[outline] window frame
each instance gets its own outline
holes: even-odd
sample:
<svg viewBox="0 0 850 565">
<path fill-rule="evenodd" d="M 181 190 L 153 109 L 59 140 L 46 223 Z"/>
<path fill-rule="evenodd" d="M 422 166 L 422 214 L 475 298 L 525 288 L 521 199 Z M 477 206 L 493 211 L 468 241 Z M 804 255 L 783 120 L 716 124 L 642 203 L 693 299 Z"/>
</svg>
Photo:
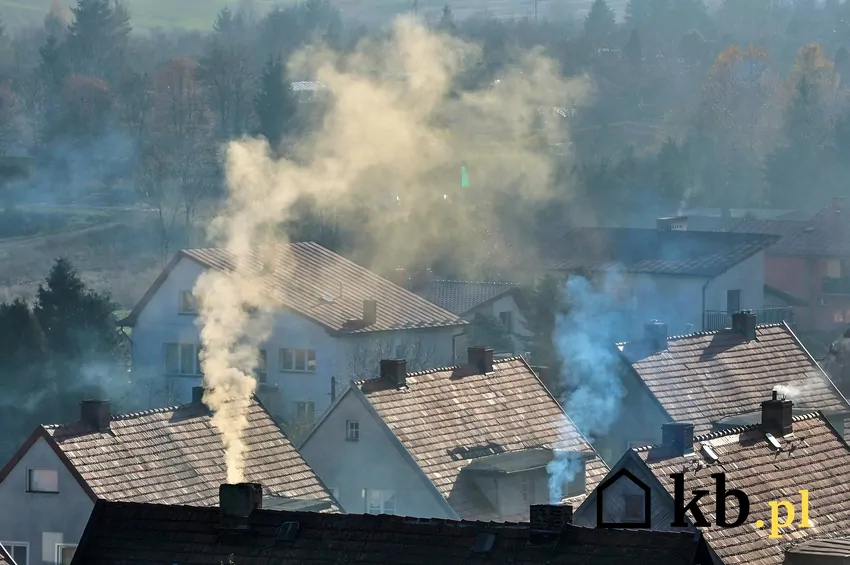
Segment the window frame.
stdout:
<svg viewBox="0 0 850 565">
<path fill-rule="evenodd" d="M 733 314 L 741 310 L 741 296 L 742 294 L 741 289 L 727 289 L 726 294 L 726 310 L 727 314 Z M 730 299 L 732 296 L 736 297 L 737 306 L 734 309 L 730 303 Z"/>
<path fill-rule="evenodd" d="M 21 541 L 0 541 L 0 545 L 2 545 L 7 554 L 12 558 L 16 565 L 29 565 L 30 559 L 30 543 Z M 14 547 L 24 548 L 26 552 L 26 561 L 22 564 L 14 558 Z"/>
<path fill-rule="evenodd" d="M 286 373 L 316 374 L 317 370 L 316 350 L 305 348 L 279 348 L 278 360 L 279 372 Z M 303 355 L 303 363 L 304 369 L 297 369 L 298 360 L 297 360 L 299 353 Z M 289 359 L 292 363 L 287 367 L 287 352 L 289 352 Z"/>
<path fill-rule="evenodd" d="M 26 477 L 26 493 L 45 494 L 60 494 L 59 483 L 59 474 L 58 469 L 40 468 L 27 468 Z M 56 490 L 36 490 L 32 488 L 33 480 L 33 473 L 39 471 L 55 473 L 56 481 Z"/>
<path fill-rule="evenodd" d="M 346 420 L 346 433 L 345 440 L 351 442 L 359 442 L 360 437 L 359 420 Z"/>
<path fill-rule="evenodd" d="M 196 316 L 198 313 L 197 299 L 194 295 L 191 290 L 180 290 L 178 298 L 178 313 L 181 315 L 185 315 Z M 185 308 L 187 294 L 190 298 L 189 302 L 191 305 L 189 309 Z"/>
<path fill-rule="evenodd" d="M 179 342 L 163 342 L 163 373 L 168 376 L 185 377 L 201 377 L 203 374 L 200 357 L 200 352 L 203 347 L 199 344 Z M 183 356 L 186 347 L 192 347 L 193 367 L 194 373 L 189 373 L 183 372 L 184 361 Z M 177 355 L 176 363 L 177 367 L 177 371 L 171 371 L 168 365 L 168 350 L 170 346 L 176 347 Z"/>
<path fill-rule="evenodd" d="M 365 489 L 364 495 L 365 501 L 365 514 L 378 515 L 382 514 L 389 515 L 396 515 L 396 495 L 395 491 L 386 489 Z M 378 505 L 379 509 L 377 513 L 371 511 L 373 505 L 372 500 L 372 495 L 376 495 L 380 501 Z M 392 511 L 388 513 L 386 507 L 388 501 L 391 501 Z"/>
<path fill-rule="evenodd" d="M 55 565 L 63 565 L 62 556 L 62 550 L 64 549 L 73 548 L 75 552 L 79 544 L 58 543 L 60 544 L 55 544 L 55 552 L 54 561 Z M 73 562 L 73 555 L 72 560 Z"/>
</svg>

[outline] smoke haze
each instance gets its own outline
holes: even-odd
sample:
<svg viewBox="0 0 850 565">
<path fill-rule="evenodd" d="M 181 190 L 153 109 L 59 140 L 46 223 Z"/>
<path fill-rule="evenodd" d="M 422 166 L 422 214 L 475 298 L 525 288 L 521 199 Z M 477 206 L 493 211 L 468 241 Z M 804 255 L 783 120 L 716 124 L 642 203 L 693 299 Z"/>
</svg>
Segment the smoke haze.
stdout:
<svg viewBox="0 0 850 565">
<path fill-rule="evenodd" d="M 257 361 L 257 347 L 269 336 L 272 305 L 264 301 L 264 266 L 274 261 L 280 277 L 279 256 L 287 251 L 279 226 L 294 217 L 296 202 L 309 197 L 322 211 L 357 220 L 347 227 L 358 234 L 354 259 L 376 271 L 449 259 L 468 266 L 474 257 L 491 260 L 519 247 L 509 228 L 521 224 L 516 214 L 552 196 L 553 161 L 549 145 L 563 142 L 567 133 L 565 123 L 554 119 L 553 107 L 572 107 L 586 100 L 589 85 L 585 79 L 565 80 L 539 51 L 529 52 L 495 84 L 478 92 L 457 92 L 455 85 L 459 71 L 479 62 L 480 51 L 472 45 L 430 32 L 410 18 L 398 19 L 389 39 L 364 41 L 352 54 L 343 57 L 319 46 L 300 52 L 289 63 L 300 74 L 309 73 L 329 88 L 330 104 L 321 126 L 281 158 L 262 140 L 246 139 L 228 144 L 226 163 L 228 200 L 209 230 L 213 244 L 225 248 L 233 258 L 233 273 L 206 273 L 193 289 L 198 299 L 207 403 L 214 412 L 214 423 L 221 431 L 227 454 L 228 482 L 237 482 L 243 479 L 242 433 L 246 426 L 245 409 L 256 386 L 252 373 Z M 467 163 L 471 185 L 460 192 L 460 165 Z M 502 208 L 514 212 L 510 222 L 499 223 Z"/>
</svg>

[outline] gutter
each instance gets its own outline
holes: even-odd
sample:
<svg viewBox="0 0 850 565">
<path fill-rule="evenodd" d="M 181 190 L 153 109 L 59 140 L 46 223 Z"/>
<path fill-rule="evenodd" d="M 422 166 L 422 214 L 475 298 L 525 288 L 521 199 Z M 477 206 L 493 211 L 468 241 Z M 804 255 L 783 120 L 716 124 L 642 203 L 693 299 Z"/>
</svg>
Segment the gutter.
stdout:
<svg viewBox="0 0 850 565">
<path fill-rule="evenodd" d="M 702 287 L 702 292 L 701 290 L 702 297 L 701 316 L 702 320 L 701 321 L 702 331 L 706 331 L 706 312 L 705 308 L 706 302 L 706 289 L 707 287 L 713 279 L 711 278 L 707 278 L 705 283 Z"/>
</svg>

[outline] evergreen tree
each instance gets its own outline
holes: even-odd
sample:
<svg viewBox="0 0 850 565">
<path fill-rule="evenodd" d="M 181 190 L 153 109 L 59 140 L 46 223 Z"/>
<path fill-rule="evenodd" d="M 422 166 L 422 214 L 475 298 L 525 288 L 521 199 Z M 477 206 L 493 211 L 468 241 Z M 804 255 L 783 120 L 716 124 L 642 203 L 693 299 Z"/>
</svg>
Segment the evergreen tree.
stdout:
<svg viewBox="0 0 850 565">
<path fill-rule="evenodd" d="M 625 57 L 634 65 L 639 65 L 643 58 L 642 49 L 639 34 L 635 28 L 631 33 L 630 37 L 624 48 Z"/>
<path fill-rule="evenodd" d="M 590 10 L 585 19 L 584 26 L 584 32 L 586 37 L 597 46 L 604 43 L 610 36 L 614 34 L 617 28 L 614 12 L 604 0 L 594 0 Z"/>
<path fill-rule="evenodd" d="M 77 6 L 70 8 L 74 19 L 68 28 L 66 43 L 69 59 L 75 73 L 99 76 L 109 79 L 116 77 L 123 72 L 127 45 L 131 29 L 128 12 L 122 4 L 108 0 L 77 0 Z"/>
<path fill-rule="evenodd" d="M 258 132 L 267 139 L 272 149 L 276 149 L 287 134 L 293 132 L 297 127 L 297 102 L 292 92 L 285 67 L 280 56 L 268 58 L 262 73 L 260 89 L 255 98 L 254 103 L 255 111 L 259 125 Z"/>
</svg>

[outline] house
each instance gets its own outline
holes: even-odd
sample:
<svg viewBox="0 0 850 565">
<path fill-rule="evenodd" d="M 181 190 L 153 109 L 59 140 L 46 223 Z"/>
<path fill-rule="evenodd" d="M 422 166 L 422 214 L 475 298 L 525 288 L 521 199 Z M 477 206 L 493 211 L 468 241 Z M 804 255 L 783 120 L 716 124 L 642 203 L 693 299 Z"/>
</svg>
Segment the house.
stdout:
<svg viewBox="0 0 850 565">
<path fill-rule="evenodd" d="M 524 315 L 521 309 L 525 303 L 520 287 L 513 283 L 501 282 L 477 282 L 434 279 L 417 293 L 427 300 L 471 322 L 483 315 L 485 323 L 499 324 L 504 330 L 510 349 L 496 353 L 522 354 L 527 348 L 526 341 L 529 336 Z M 465 349 L 456 348 L 456 354 L 464 354 Z M 484 345 L 493 346 L 493 343 L 469 345 Z"/>
<path fill-rule="evenodd" d="M 531 524 L 496 524 L 402 517 L 265 510 L 254 495 L 261 488 L 258 484 L 221 485 L 221 502 L 218 509 L 106 501 L 97 502 L 72 565 L 150 565 L 194 563 L 256 565 L 279 563 L 330 565 L 353 562 L 369 565 L 452 563 L 456 564 L 489 563 L 493 564 L 606 565 L 634 564 L 703 565 L 706 544 L 691 534 L 579 528 L 570 524 L 572 507 L 533 507 Z"/>
<path fill-rule="evenodd" d="M 794 307 L 799 328 L 806 330 L 830 330 L 847 325 L 850 321 L 850 225 L 844 215 L 844 198 L 836 197 L 829 206 L 825 207 L 808 219 L 742 220 L 730 229 L 734 232 L 773 234 L 780 239 L 765 251 L 765 282 L 801 300 L 807 305 Z"/>
<path fill-rule="evenodd" d="M 16 565 L 16 564 L 11 555 L 6 551 L 2 545 L 0 545 L 0 565 Z"/>
<path fill-rule="evenodd" d="M 793 403 L 774 394 L 761 403 L 759 422 L 693 436 L 694 424 L 681 422 L 665 424 L 660 444 L 628 450 L 612 468 L 608 476 L 575 512 L 574 523 L 585 526 L 596 526 L 600 521 L 646 523 L 646 494 L 636 486 L 643 483 L 650 491 L 649 518 L 651 530 L 695 531 L 695 514 L 686 512 L 686 528 L 673 527 L 675 482 L 681 479 L 687 505 L 696 490 L 710 491 L 696 505 L 711 526 L 699 527 L 714 557 L 714 564 L 781 565 L 788 547 L 808 540 L 846 537 L 850 527 L 850 485 L 846 480 L 846 471 L 850 463 L 850 449 L 840 434 L 821 412 L 793 416 Z M 725 493 L 737 488 L 749 501 L 749 515 L 743 524 L 727 528 L 718 525 L 715 473 L 725 473 Z M 727 523 L 736 519 L 742 506 L 732 493 L 724 498 Z M 769 503 L 787 501 L 779 506 L 777 523 L 773 524 Z M 788 522 L 787 502 L 794 506 L 795 516 Z M 770 537 L 774 524 L 781 537 Z M 801 527 L 805 519 L 812 525 Z M 806 502 L 800 491 L 807 491 Z"/>
<path fill-rule="evenodd" d="M 621 228 L 581 228 L 573 230 L 549 245 L 544 264 L 548 272 L 565 275 L 576 272 L 587 273 L 605 279 L 612 302 L 621 314 L 622 319 L 616 340 L 627 340 L 640 331 L 645 320 L 656 319 L 664 321 L 674 334 L 725 328 L 731 324 L 731 313 L 744 308 L 754 310 L 762 323 L 785 321 L 787 309 L 764 309 L 764 250 L 778 239 L 775 235 L 689 231 L 677 225 L 662 225 L 657 229 Z"/>
<path fill-rule="evenodd" d="M 220 433 L 212 425 L 210 412 L 200 401 L 200 391 L 196 391 L 197 400 L 191 404 L 117 416 L 110 415 L 109 404 L 103 401 L 82 402 L 80 421 L 68 425 L 39 426 L 0 472 L 0 542 L 15 558 L 17 565 L 51 565 L 68 563 L 96 501 L 105 500 L 212 506 L 218 503 L 218 486 L 225 480 L 226 472 Z M 339 511 L 332 496 L 286 438 L 259 402 L 253 400 L 247 415 L 248 427 L 244 434 L 246 446 L 246 473 L 249 479 L 263 481 L 267 506 Z"/>
<path fill-rule="evenodd" d="M 454 343 L 468 322 L 317 244 L 307 242 L 282 246 L 270 271 L 273 279 L 269 292 L 281 308 L 275 315 L 273 333 L 260 351 L 259 395 L 273 416 L 278 420 L 309 426 L 329 405 L 349 378 L 365 378 L 382 357 L 406 357 L 416 369 L 452 364 Z M 179 251 L 122 324 L 132 328 L 133 373 L 166 378 L 168 402 L 188 402 L 192 387 L 200 385 L 203 379 L 198 358 L 200 346 L 197 313 L 193 290 L 197 278 L 209 268 L 229 273 L 234 267 L 233 257 L 224 249 L 192 249 Z"/>
<path fill-rule="evenodd" d="M 633 445 L 646 445 L 660 441 L 659 431 L 665 422 L 693 422 L 697 434 L 758 422 L 758 413 L 752 409 L 758 399 L 777 389 L 794 399 L 799 412 L 822 411 L 840 433 L 845 433 L 844 419 L 850 414 L 850 404 L 801 343 L 787 324 L 756 325 L 755 314 L 743 312 L 733 315 L 733 328 L 671 337 L 667 337 L 663 324 L 649 324 L 645 338 L 617 345 L 623 362 L 621 380 L 625 393 L 620 414 L 607 437 L 601 439 L 594 445 L 610 465 L 624 452 Z"/>
<path fill-rule="evenodd" d="M 333 492 L 346 513 L 386 513 L 412 516 L 489 521 L 511 521 L 527 519 L 528 504 L 548 501 L 555 495 L 549 491 L 547 466 L 554 458 L 569 459 L 574 465 L 557 498 L 582 499 L 608 470 L 606 466 L 522 357 L 494 361 L 492 348 L 470 348 L 468 365 L 408 373 L 404 360 L 381 360 L 379 378 L 354 383 L 337 400 L 298 448 L 305 459 Z"/>
</svg>

